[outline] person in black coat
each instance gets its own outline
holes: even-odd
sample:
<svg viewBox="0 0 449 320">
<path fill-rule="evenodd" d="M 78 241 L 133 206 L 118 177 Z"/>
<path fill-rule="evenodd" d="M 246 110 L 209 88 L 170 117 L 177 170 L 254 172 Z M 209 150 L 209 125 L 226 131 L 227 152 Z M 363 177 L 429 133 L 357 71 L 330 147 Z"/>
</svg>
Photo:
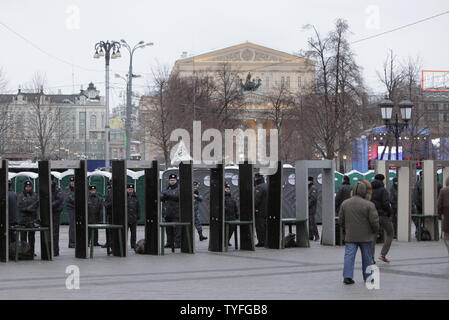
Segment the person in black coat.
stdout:
<svg viewBox="0 0 449 320">
<path fill-rule="evenodd" d="M 89 186 L 88 206 L 88 224 L 95 224 L 102 223 L 103 217 L 103 199 L 97 194 L 96 190 L 96 186 L 93 185 Z M 98 228 L 94 232 L 94 246 L 101 246 L 98 242 Z M 91 233 L 89 231 L 89 244 L 91 240 L 90 235 Z"/>
<path fill-rule="evenodd" d="M 258 173 L 255 176 L 255 219 L 256 231 L 258 242 L 255 247 L 264 247 L 266 238 L 266 227 L 267 209 L 268 191 L 268 187 L 264 180 L 263 176 Z"/>
<path fill-rule="evenodd" d="M 24 191 L 20 193 L 17 197 L 17 205 L 19 212 L 19 224 L 28 227 L 33 227 L 35 222 L 37 219 L 37 213 L 39 206 L 39 199 L 38 195 L 33 190 L 33 186 L 31 181 L 25 181 L 24 186 Z M 28 242 L 34 255 L 35 235 L 35 231 L 31 232 L 20 232 L 20 240 L 24 242 Z"/>
<path fill-rule="evenodd" d="M 61 214 L 63 210 L 64 206 L 64 197 L 62 192 L 60 188 L 56 184 L 54 177 L 51 184 L 52 200 L 52 217 L 53 223 L 53 246 L 54 256 L 59 256 L 59 238 L 60 222 Z"/>
<path fill-rule="evenodd" d="M 69 185 L 65 190 L 64 195 L 66 207 L 69 218 L 69 240 L 68 247 L 71 248 L 75 248 L 76 243 L 75 232 L 75 182 L 74 177 L 70 177 L 70 180 Z"/>
<path fill-rule="evenodd" d="M 392 211 L 392 220 L 394 231 L 394 237 L 396 240 L 397 236 L 397 219 L 398 199 L 398 178 L 396 177 L 394 178 L 393 179 L 393 184 L 391 189 L 390 187 L 390 203 Z"/>
<path fill-rule="evenodd" d="M 162 215 L 166 223 L 167 222 L 179 222 L 180 216 L 179 209 L 179 199 L 180 195 L 178 185 L 177 177 L 174 173 L 169 176 L 169 184 L 166 190 L 161 192 L 160 201 L 164 203 L 163 208 Z M 175 228 L 166 228 L 167 238 L 166 248 L 172 247 L 174 241 L 174 248 L 180 248 L 181 242 L 181 230 L 179 226 Z"/>
<path fill-rule="evenodd" d="M 128 184 L 127 189 L 127 211 L 128 227 L 131 233 L 131 241 L 130 239 L 131 248 L 135 249 L 136 241 L 136 234 L 137 222 L 140 218 L 140 203 L 136 193 L 134 190 L 134 184 Z"/>
<path fill-rule="evenodd" d="M 351 194 L 352 188 L 350 184 L 350 180 L 349 176 L 344 175 L 342 185 L 340 185 L 336 193 L 335 202 L 335 212 L 338 213 L 341 205 L 343 201 L 350 198 Z"/>
<path fill-rule="evenodd" d="M 104 202 L 104 206 L 106 214 L 106 223 L 108 224 L 112 224 L 112 195 L 113 197 L 112 190 L 112 181 L 109 181 L 108 183 L 107 190 L 108 188 L 107 193 Z M 102 247 L 104 248 L 111 247 L 112 243 L 112 230 L 108 229 L 106 231 L 106 242 Z"/>
<path fill-rule="evenodd" d="M 238 206 L 236 200 L 232 197 L 230 185 L 229 184 L 225 184 L 225 221 L 227 221 L 238 220 L 239 218 Z M 231 245 L 229 241 L 233 234 L 236 229 L 236 225 L 232 225 L 229 227 L 229 231 L 228 246 L 232 246 Z"/>
<path fill-rule="evenodd" d="M 319 241 L 320 237 L 319 236 L 319 232 L 315 220 L 316 212 L 318 197 L 318 192 L 316 188 L 313 183 L 313 177 L 308 177 L 308 198 L 309 220 L 309 240 Z"/>
<path fill-rule="evenodd" d="M 8 185 L 9 189 L 8 194 L 8 208 L 9 216 L 8 214 L 9 221 L 9 225 L 12 226 L 17 224 L 17 212 L 16 214 L 17 206 L 17 197 L 16 193 L 12 190 L 12 185 L 11 181 L 8 181 Z M 9 239 L 10 243 L 15 242 L 16 240 L 16 236 L 15 231 L 9 231 Z"/>
<path fill-rule="evenodd" d="M 389 251 L 393 238 L 394 234 L 394 230 L 391 218 L 392 209 L 390 203 L 390 196 L 388 192 L 385 188 L 384 183 L 385 176 L 382 174 L 376 174 L 375 178 L 371 184 L 373 188 L 372 193 L 371 201 L 375 204 L 379 217 L 379 222 L 380 228 L 384 228 L 386 235 L 382 249 L 379 259 L 389 264 L 389 261 L 386 257 Z M 376 236 L 372 243 L 371 250 L 372 257 L 374 262 L 375 247 L 377 238 L 377 233 Z"/>
</svg>

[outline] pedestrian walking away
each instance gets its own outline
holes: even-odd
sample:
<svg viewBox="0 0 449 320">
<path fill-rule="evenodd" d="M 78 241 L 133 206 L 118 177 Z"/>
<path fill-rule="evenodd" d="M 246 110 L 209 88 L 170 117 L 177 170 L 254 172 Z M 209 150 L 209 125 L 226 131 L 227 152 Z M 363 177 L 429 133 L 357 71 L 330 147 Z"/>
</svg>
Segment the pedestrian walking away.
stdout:
<svg viewBox="0 0 449 320">
<path fill-rule="evenodd" d="M 308 197 L 309 219 L 309 240 L 319 241 L 320 238 L 318 229 L 316 223 L 315 219 L 316 213 L 317 204 L 318 196 L 318 192 L 316 188 L 313 183 L 314 180 L 313 177 L 308 177 Z"/>
<path fill-rule="evenodd" d="M 449 256 L 449 177 L 448 177 L 445 182 L 445 187 L 441 189 L 438 199 L 438 213 L 440 217 L 441 219 L 442 217 L 441 229 L 443 240 L 446 246 L 448 254 Z"/>
<path fill-rule="evenodd" d="M 70 180 L 69 185 L 66 189 L 64 194 L 66 207 L 69 218 L 69 240 L 68 247 L 71 248 L 75 248 L 76 241 L 75 236 L 75 181 L 74 177 L 70 177 Z"/>
<path fill-rule="evenodd" d="M 382 174 L 376 174 L 375 178 L 371 184 L 372 186 L 372 197 L 371 201 L 375 204 L 376 209 L 378 213 L 380 226 L 385 232 L 384 242 L 379 259 L 387 263 L 391 261 L 386 257 L 390 249 L 394 234 L 394 230 L 391 217 L 392 211 L 390 203 L 390 196 L 388 192 L 385 188 L 384 183 L 385 176 Z M 373 244 L 372 242 L 371 253 L 374 260 L 375 254 L 375 248 L 377 237 L 377 233 L 374 238 L 373 237 Z"/>
<path fill-rule="evenodd" d="M 195 180 L 193 184 L 194 207 L 195 227 L 197 230 L 199 236 L 199 240 L 201 241 L 209 239 L 207 237 L 203 235 L 202 231 L 202 227 L 200 219 L 199 206 L 199 202 L 203 202 L 203 197 L 200 195 L 199 190 L 199 183 Z"/>
<path fill-rule="evenodd" d="M 362 273 L 364 281 L 368 278 L 367 267 L 372 264 L 371 245 L 373 237 L 377 234 L 379 227 L 379 218 L 374 204 L 369 199 L 369 193 L 367 188 L 369 182 L 365 183 L 361 181 L 357 181 L 354 185 L 351 198 L 344 201 L 341 205 L 339 213 L 339 224 L 345 229 L 345 250 L 343 276 L 345 284 L 353 284 L 354 266 L 355 259 L 358 248 L 360 248 L 362 257 Z"/>
<path fill-rule="evenodd" d="M 179 198 L 179 192 L 177 176 L 174 174 L 169 174 L 169 184 L 166 190 L 162 191 L 160 196 L 160 200 L 163 204 L 162 215 L 166 223 L 167 222 L 179 222 L 180 217 Z M 167 239 L 167 243 L 165 245 L 166 248 L 172 247 L 173 244 L 175 248 L 180 248 L 181 242 L 181 230 L 179 226 L 174 228 L 166 228 Z"/>
<path fill-rule="evenodd" d="M 127 184 L 127 211 L 128 227 L 130 231 L 131 235 L 130 244 L 132 249 L 134 249 L 136 245 L 136 235 L 137 223 L 140 218 L 140 202 L 138 197 L 134 189 L 134 184 Z"/>
</svg>

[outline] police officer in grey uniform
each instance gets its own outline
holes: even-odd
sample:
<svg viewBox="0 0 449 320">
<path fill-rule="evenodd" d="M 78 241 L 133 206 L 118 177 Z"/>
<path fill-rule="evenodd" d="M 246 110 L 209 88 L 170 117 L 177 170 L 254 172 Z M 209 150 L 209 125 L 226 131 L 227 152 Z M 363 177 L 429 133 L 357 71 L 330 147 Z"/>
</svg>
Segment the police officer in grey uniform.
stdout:
<svg viewBox="0 0 449 320">
<path fill-rule="evenodd" d="M 88 207 L 88 224 L 95 224 L 102 223 L 103 217 L 103 199 L 97 194 L 95 185 L 89 186 Z M 94 232 L 94 246 L 101 246 L 98 242 L 98 228 Z M 89 244 L 91 240 L 90 237 L 91 233 L 89 231 Z"/>
<path fill-rule="evenodd" d="M 136 193 L 134 190 L 134 184 L 127 184 L 127 212 L 128 228 L 130 229 L 131 237 L 130 241 L 131 247 L 134 249 L 136 245 L 136 234 L 137 222 L 140 218 L 140 203 Z"/>
<path fill-rule="evenodd" d="M 37 213 L 39 206 L 39 198 L 37 193 L 33 192 L 33 186 L 31 181 L 27 180 L 24 184 L 24 191 L 20 193 L 17 197 L 17 205 L 19 212 L 19 224 L 28 227 L 34 227 L 37 219 Z M 21 241 L 28 242 L 34 255 L 35 235 L 35 231 L 31 232 L 21 232 L 20 235 Z"/>
<path fill-rule="evenodd" d="M 199 202 L 203 202 L 203 197 L 199 194 L 199 190 L 198 189 L 199 183 L 196 181 L 193 182 L 194 202 L 194 215 L 195 219 L 194 223 L 198 233 L 200 242 L 201 241 L 209 239 L 203 235 L 202 232 L 202 227 L 200 219 L 199 206 Z"/>
<path fill-rule="evenodd" d="M 165 191 L 161 191 L 160 201 L 164 203 L 162 215 L 166 223 L 167 222 L 179 222 L 180 217 L 179 198 L 180 196 L 177 178 L 176 174 L 169 174 L 169 184 Z M 180 248 L 181 242 L 181 230 L 179 226 L 175 228 L 166 228 L 167 238 L 166 248 L 172 247 L 173 243 L 175 248 Z"/>
<path fill-rule="evenodd" d="M 314 180 L 313 177 L 308 177 L 308 196 L 309 218 L 309 240 L 319 241 L 319 239 L 320 239 L 318 230 L 315 219 L 316 213 L 317 204 L 318 196 L 318 192 L 316 188 L 313 183 Z"/>
<path fill-rule="evenodd" d="M 75 182 L 74 177 L 70 177 L 70 180 L 69 185 L 65 190 L 65 194 L 64 194 L 67 212 L 69 217 L 69 242 L 68 247 L 71 248 L 75 248 L 76 241 L 75 234 Z"/>
</svg>

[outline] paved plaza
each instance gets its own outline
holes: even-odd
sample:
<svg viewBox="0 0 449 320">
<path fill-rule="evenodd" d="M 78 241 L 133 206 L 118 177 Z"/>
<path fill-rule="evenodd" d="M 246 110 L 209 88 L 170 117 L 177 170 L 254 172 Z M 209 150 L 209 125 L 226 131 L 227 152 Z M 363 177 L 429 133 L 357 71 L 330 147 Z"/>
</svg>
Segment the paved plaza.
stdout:
<svg viewBox="0 0 449 320">
<path fill-rule="evenodd" d="M 312 241 L 310 248 L 291 248 L 280 250 L 258 248 L 254 251 L 235 251 L 233 247 L 226 253 L 208 252 L 208 240 L 200 242 L 196 234 L 196 254 L 171 253 L 168 249 L 165 256 L 137 255 L 128 247 L 128 258 L 107 256 L 106 250 L 95 246 L 94 259 L 74 259 L 74 249 L 67 248 L 68 226 L 61 226 L 61 255 L 50 262 L 40 260 L 40 245 L 36 245 L 38 257 L 33 261 L 0 263 L 0 299 L 114 299 L 213 300 L 242 299 L 246 300 L 269 299 L 279 300 L 296 299 L 447 299 L 449 295 L 449 257 L 442 241 L 418 242 L 414 239 L 408 243 L 394 241 L 389 256 L 391 263 L 377 262 L 380 272 L 380 290 L 368 290 L 362 280 L 360 252 L 357 256 L 354 279 L 356 283 L 349 287 L 342 283 L 344 247 L 328 247 Z M 80 273 L 80 288 L 72 290 L 66 288 L 66 268 L 71 265 L 79 266 Z M 144 227 L 139 226 L 137 239 L 143 239 Z M 100 230 L 100 244 L 105 242 L 104 232 Z M 380 252 L 381 244 L 377 244 L 376 258 Z M 36 234 L 36 243 L 39 244 L 39 235 Z M 208 235 L 208 226 L 204 233 Z"/>
</svg>

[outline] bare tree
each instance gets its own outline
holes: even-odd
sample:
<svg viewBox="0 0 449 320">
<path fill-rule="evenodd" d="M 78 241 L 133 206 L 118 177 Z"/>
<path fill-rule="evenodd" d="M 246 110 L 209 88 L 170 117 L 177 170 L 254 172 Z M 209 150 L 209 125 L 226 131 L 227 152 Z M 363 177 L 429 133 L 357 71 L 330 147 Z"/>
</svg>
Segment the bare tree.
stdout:
<svg viewBox="0 0 449 320">
<path fill-rule="evenodd" d="M 338 19 L 335 24 L 335 29 L 329 33 L 326 37 L 322 37 L 313 26 L 314 36 L 308 40 L 310 50 L 306 54 L 317 61 L 315 85 L 312 92 L 304 96 L 302 108 L 302 113 L 305 120 L 303 132 L 309 135 L 309 140 L 317 152 L 327 159 L 332 159 L 337 155 L 340 161 L 340 170 L 344 170 L 342 158 L 343 152 L 347 151 L 353 137 L 361 130 L 360 107 L 364 93 L 364 88 L 360 68 L 355 61 L 354 54 L 351 50 L 347 38 L 349 28 L 345 20 Z"/>
</svg>

